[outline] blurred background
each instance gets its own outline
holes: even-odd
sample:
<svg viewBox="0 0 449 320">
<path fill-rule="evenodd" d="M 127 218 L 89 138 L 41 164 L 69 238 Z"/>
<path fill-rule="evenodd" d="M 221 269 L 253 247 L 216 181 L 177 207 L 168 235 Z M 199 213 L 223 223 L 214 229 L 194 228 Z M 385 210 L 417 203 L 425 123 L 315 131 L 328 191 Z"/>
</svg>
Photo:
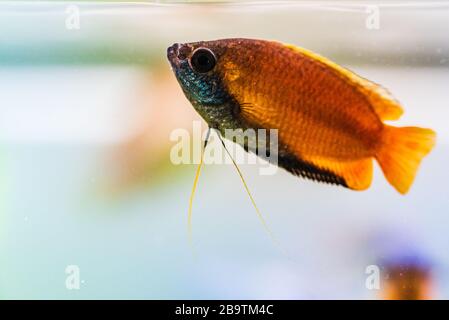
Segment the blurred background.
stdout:
<svg viewBox="0 0 449 320">
<path fill-rule="evenodd" d="M 449 298 L 449 201 L 447 161 L 449 157 L 449 2 L 407 1 L 370 1 L 196 2 L 180 1 L 116 2 L 0 2 L 0 299 L 120 299 L 318 299 Z M 357 192 L 299 179 L 281 170 L 271 176 L 261 176 L 257 165 L 240 165 L 257 203 L 281 246 L 276 246 L 264 230 L 232 165 L 205 165 L 199 184 L 193 209 L 193 240 L 196 254 L 192 254 L 187 235 L 187 207 L 195 170 L 195 165 L 174 165 L 170 160 L 170 133 L 180 128 L 192 131 L 192 121 L 200 120 L 180 90 L 166 60 L 166 48 L 173 43 L 230 37 L 273 39 L 309 48 L 388 88 L 404 106 L 405 114 L 398 124 L 431 127 L 438 133 L 436 149 L 425 159 L 410 193 L 404 197 L 394 191 L 376 166 L 373 185 L 367 192 Z M 79 269 L 79 289 L 67 287 L 68 265 Z"/>
</svg>

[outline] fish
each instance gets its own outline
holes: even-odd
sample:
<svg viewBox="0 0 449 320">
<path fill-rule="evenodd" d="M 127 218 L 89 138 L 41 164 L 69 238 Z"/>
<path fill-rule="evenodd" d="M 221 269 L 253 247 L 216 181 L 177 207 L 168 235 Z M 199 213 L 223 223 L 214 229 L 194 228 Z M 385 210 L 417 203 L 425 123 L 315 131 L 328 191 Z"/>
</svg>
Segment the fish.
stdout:
<svg viewBox="0 0 449 320">
<path fill-rule="evenodd" d="M 436 133 L 430 129 L 410 126 L 406 127 L 396 127 L 384 122 L 398 120 L 404 112 L 402 106 L 391 93 L 380 85 L 364 78 L 322 56 L 304 48 L 275 41 L 253 39 L 233 38 L 189 43 L 176 43 L 167 48 L 167 57 L 176 78 L 187 99 L 208 125 L 226 138 L 225 131 L 231 129 L 277 130 L 278 140 L 276 153 L 278 166 L 297 176 L 320 182 L 343 186 L 352 190 L 365 190 L 370 187 L 373 177 L 373 160 L 379 164 L 387 181 L 401 194 L 406 194 L 413 183 L 421 161 L 435 147 Z M 246 150 L 257 154 L 257 147 L 248 147 L 248 141 L 239 142 Z"/>
</svg>

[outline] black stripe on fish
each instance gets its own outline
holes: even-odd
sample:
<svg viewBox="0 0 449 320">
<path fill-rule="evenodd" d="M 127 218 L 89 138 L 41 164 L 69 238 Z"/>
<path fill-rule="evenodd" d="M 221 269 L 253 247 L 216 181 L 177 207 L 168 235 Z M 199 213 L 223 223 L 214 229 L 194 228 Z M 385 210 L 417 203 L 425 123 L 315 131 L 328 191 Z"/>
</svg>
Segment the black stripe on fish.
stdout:
<svg viewBox="0 0 449 320">
<path fill-rule="evenodd" d="M 285 147 L 281 147 L 278 154 L 277 163 L 273 163 L 293 174 L 304 178 L 319 182 L 344 186 L 348 188 L 348 186 L 344 178 L 337 175 L 329 170 L 320 168 L 295 156 L 295 155 L 289 152 Z M 269 135 L 265 138 L 267 138 L 265 151 L 266 155 L 259 153 L 258 147 L 254 150 L 249 150 L 247 143 L 242 146 L 245 151 L 254 153 L 265 160 L 270 162 L 270 146 Z M 259 146 L 258 142 L 256 146 Z"/>
<path fill-rule="evenodd" d="M 278 166 L 283 168 L 293 174 L 301 177 L 320 182 L 339 185 L 346 187 L 348 186 L 344 178 L 339 176 L 332 172 L 328 170 L 319 168 L 312 164 L 297 158 L 297 157 L 290 153 L 282 152 L 278 157 Z"/>
</svg>

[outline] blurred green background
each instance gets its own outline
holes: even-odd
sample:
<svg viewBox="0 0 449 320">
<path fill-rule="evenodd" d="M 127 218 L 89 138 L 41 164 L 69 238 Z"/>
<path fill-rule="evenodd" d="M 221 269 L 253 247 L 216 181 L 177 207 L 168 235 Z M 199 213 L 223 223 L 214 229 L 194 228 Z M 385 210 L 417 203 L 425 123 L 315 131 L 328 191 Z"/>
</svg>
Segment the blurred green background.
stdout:
<svg viewBox="0 0 449 320">
<path fill-rule="evenodd" d="M 380 5 L 376 2 L 290 2 L 227 3 L 150 2 L 0 2 L 0 298 L 42 299 L 118 298 L 133 299 L 212 299 L 216 298 L 321 299 L 340 298 L 371 299 L 384 297 L 391 265 L 425 269 L 429 298 L 448 298 L 449 195 L 448 190 L 449 120 L 449 2 L 409 2 L 393 1 Z M 437 146 L 422 166 L 410 193 L 404 197 L 395 193 L 376 166 L 374 182 L 369 191 L 357 192 L 303 180 L 280 170 L 273 176 L 261 176 L 256 165 L 240 166 L 260 208 L 286 254 L 273 244 L 261 225 L 232 165 L 207 165 L 200 180 L 193 211 L 193 236 L 197 256 L 193 256 L 187 240 L 187 205 L 196 166 L 171 164 L 169 133 L 178 128 L 192 129 L 192 121 L 200 119 L 183 96 L 166 60 L 166 48 L 173 43 L 232 37 L 274 39 L 309 48 L 388 88 L 404 104 L 405 114 L 398 124 L 430 127 L 438 132 Z M 379 265 L 382 278 L 380 290 L 370 290 L 366 285 L 368 265 Z M 65 269 L 74 264 L 80 269 L 80 290 L 67 290 Z M 378 9 L 380 28 L 371 28 L 370 17 Z"/>
</svg>

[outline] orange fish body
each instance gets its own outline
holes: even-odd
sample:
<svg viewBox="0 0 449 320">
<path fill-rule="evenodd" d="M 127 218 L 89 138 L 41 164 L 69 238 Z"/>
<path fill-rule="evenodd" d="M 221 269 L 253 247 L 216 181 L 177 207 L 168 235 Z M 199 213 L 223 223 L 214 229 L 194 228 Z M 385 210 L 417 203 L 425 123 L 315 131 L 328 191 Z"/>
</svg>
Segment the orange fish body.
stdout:
<svg viewBox="0 0 449 320">
<path fill-rule="evenodd" d="M 371 185 L 373 159 L 378 160 L 387 180 L 403 195 L 409 190 L 421 160 L 434 146 L 435 134 L 432 130 L 413 127 L 398 128 L 384 124 L 383 120 L 396 120 L 402 115 L 402 108 L 389 92 L 378 85 L 366 80 L 326 59 L 304 49 L 271 41 L 243 39 L 222 40 L 176 45 L 169 48 L 168 57 L 184 92 L 198 111 L 212 127 L 217 127 L 222 133 L 225 128 L 254 128 L 277 129 L 279 141 L 279 165 L 292 173 L 315 180 L 343 185 L 354 190 L 364 190 Z"/>
</svg>

